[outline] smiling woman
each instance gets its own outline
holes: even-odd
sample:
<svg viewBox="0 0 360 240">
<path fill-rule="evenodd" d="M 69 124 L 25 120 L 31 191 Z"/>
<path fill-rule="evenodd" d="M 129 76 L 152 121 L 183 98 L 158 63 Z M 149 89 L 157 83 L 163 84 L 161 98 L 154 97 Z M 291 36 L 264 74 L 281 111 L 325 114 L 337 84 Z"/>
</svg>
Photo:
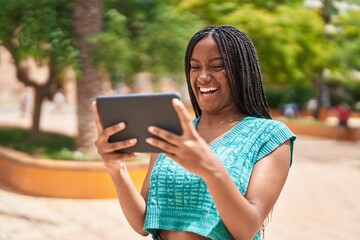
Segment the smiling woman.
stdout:
<svg viewBox="0 0 360 240">
<path fill-rule="evenodd" d="M 148 131 L 154 135 L 145 141 L 163 151 L 159 154 L 151 154 L 149 168 L 139 195 L 131 182 L 124 162 L 136 153 L 119 153 L 113 151 L 130 147 L 136 144 L 129 139 L 115 143 L 109 143 L 110 136 L 125 129 L 125 124 L 119 124 L 103 129 L 99 120 L 97 109 L 93 107 L 99 135 L 96 145 L 116 188 L 120 205 L 127 219 L 134 230 L 144 236 L 150 234 L 156 239 L 213 239 L 217 240 L 244 239 L 262 239 L 261 230 L 264 222 L 274 205 L 285 183 L 292 160 L 293 144 L 296 137 L 283 123 L 271 119 L 269 109 L 263 89 L 259 63 L 255 48 L 246 34 L 231 26 L 213 26 L 202 29 L 191 38 L 187 47 L 185 58 L 185 71 L 189 93 L 196 117 L 192 119 L 181 101 L 175 99 L 172 103 L 181 123 L 183 135 L 177 135 L 155 126 L 149 126 Z"/>
<path fill-rule="evenodd" d="M 213 112 L 221 111 L 226 112 L 229 108 L 234 109 L 234 101 L 232 101 L 229 86 L 227 80 L 223 59 L 221 55 L 220 50 L 217 44 L 211 36 L 209 36 L 199 41 L 194 49 L 190 62 L 190 78 L 191 86 L 197 102 L 202 111 Z"/>
</svg>

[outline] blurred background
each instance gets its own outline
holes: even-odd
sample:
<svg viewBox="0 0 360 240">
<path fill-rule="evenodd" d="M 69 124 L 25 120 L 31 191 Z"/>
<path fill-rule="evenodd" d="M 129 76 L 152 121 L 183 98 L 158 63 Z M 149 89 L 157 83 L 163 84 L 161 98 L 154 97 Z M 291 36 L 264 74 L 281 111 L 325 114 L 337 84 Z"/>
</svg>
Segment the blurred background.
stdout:
<svg viewBox="0 0 360 240">
<path fill-rule="evenodd" d="M 0 1 L 0 150 L 9 148 L 28 154 L 32 157 L 76 161 L 99 161 L 93 145 L 97 133 L 92 116 L 91 106 L 96 96 L 105 94 L 179 91 L 191 110 L 188 100 L 184 71 L 184 55 L 188 40 L 197 31 L 205 26 L 227 24 L 234 25 L 248 34 L 256 46 L 261 64 L 265 89 L 273 117 L 286 123 L 299 137 L 299 151 L 295 151 L 295 166 L 279 210 L 278 224 L 274 215 L 274 227 L 269 239 L 312 239 L 315 235 L 319 239 L 356 239 L 360 233 L 360 211 L 358 205 L 360 188 L 359 184 L 360 154 L 360 0 L 306 0 L 231 1 L 223 0 L 48 0 L 40 1 L 28 0 Z M 39 235 L 14 234 L 25 226 L 38 226 L 51 215 L 55 220 L 54 229 L 60 229 L 59 212 L 54 211 L 54 204 L 60 212 L 67 211 L 76 215 L 76 209 L 85 214 L 89 203 L 98 215 L 90 216 L 109 223 L 104 228 L 124 228 L 115 235 L 105 235 L 101 231 L 83 238 L 86 239 L 127 239 L 138 239 L 123 218 L 119 219 L 113 212 L 121 214 L 113 200 L 60 200 L 29 196 L 2 184 L 0 207 L 0 239 L 70 239 L 53 230 L 39 228 Z M 344 197 L 338 205 L 334 202 L 314 216 L 337 209 L 346 215 L 324 215 L 324 219 L 317 219 L 312 216 L 300 216 L 304 211 L 317 212 L 312 198 L 298 198 L 305 192 L 321 198 L 321 205 L 328 200 L 318 190 L 333 192 L 319 183 L 333 186 L 348 186 L 348 190 L 340 195 Z M 65 218 L 80 236 L 91 225 L 87 214 L 80 223 L 72 218 Z M 34 212 L 27 212 L 25 202 L 40 208 L 50 207 L 53 211 L 34 218 Z M 289 212 L 287 199 L 302 206 L 299 211 Z M 289 222 L 301 228 L 288 227 L 288 232 L 280 227 Z M 4 179 L 4 161 L 0 161 L 0 175 Z M 320 223 L 313 229 L 304 223 L 313 221 Z M 316 231 L 324 225 L 329 226 L 325 232 Z M 319 158 L 332 160 L 319 165 Z M 344 223 L 348 228 L 338 224 L 335 218 Z M 303 160 L 296 169 L 296 159 Z M 347 230 L 330 232 L 338 227 Z M 328 180 L 322 182 L 320 172 Z"/>
</svg>

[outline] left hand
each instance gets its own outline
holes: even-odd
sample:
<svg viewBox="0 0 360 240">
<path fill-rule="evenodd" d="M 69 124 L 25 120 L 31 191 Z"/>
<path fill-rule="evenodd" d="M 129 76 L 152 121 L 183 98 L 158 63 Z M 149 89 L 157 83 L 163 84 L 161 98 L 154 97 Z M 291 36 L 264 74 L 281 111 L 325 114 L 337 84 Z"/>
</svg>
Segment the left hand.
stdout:
<svg viewBox="0 0 360 240">
<path fill-rule="evenodd" d="M 164 150 L 165 155 L 171 158 L 187 170 L 204 178 L 209 171 L 213 170 L 214 163 L 218 162 L 216 156 L 211 150 L 206 142 L 197 132 L 185 107 L 181 101 L 175 98 L 172 102 L 173 106 L 177 113 L 184 133 L 180 136 L 160 128 L 153 126 L 149 126 L 149 132 L 161 138 L 162 140 L 151 138 L 145 139 L 148 143 L 163 150 Z"/>
</svg>

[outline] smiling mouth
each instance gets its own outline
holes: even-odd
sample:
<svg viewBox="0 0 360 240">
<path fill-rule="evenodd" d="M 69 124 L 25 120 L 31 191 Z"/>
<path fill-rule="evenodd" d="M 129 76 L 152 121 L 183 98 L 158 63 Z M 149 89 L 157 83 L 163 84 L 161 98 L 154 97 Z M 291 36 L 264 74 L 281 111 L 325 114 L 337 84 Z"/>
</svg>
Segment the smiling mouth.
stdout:
<svg viewBox="0 0 360 240">
<path fill-rule="evenodd" d="M 201 94 L 203 95 L 206 94 L 210 94 L 215 93 L 218 89 L 219 88 L 211 87 L 200 87 L 199 89 Z"/>
</svg>

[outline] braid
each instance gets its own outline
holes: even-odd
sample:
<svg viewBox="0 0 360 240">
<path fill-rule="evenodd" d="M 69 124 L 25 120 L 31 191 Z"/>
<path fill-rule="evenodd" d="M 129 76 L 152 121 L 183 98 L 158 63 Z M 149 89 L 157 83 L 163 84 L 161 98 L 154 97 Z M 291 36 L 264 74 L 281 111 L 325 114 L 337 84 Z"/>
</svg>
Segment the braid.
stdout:
<svg viewBox="0 0 360 240">
<path fill-rule="evenodd" d="M 219 46 L 224 63 L 226 74 L 231 91 L 232 97 L 235 103 L 237 110 L 248 115 L 263 118 L 271 118 L 270 112 L 263 88 L 260 66 L 256 50 L 252 42 L 245 33 L 240 31 L 234 27 L 224 25 L 226 26 L 213 26 L 207 27 L 195 34 L 191 39 L 187 47 L 185 58 L 185 68 L 186 76 L 190 98 L 196 115 L 197 116 L 201 115 L 201 111 L 191 87 L 190 80 L 190 60 L 194 46 L 202 39 L 208 36 L 212 36 Z"/>
<path fill-rule="evenodd" d="M 197 102 L 193 91 L 191 87 L 190 78 L 190 61 L 193 49 L 197 42 L 198 42 L 203 38 L 211 34 L 215 29 L 215 27 L 209 27 L 205 28 L 194 35 L 189 42 L 186 50 L 185 59 L 185 71 L 187 82 L 188 89 L 190 98 L 194 111 L 196 115 L 197 116 L 201 115 L 201 110 Z"/>
</svg>

